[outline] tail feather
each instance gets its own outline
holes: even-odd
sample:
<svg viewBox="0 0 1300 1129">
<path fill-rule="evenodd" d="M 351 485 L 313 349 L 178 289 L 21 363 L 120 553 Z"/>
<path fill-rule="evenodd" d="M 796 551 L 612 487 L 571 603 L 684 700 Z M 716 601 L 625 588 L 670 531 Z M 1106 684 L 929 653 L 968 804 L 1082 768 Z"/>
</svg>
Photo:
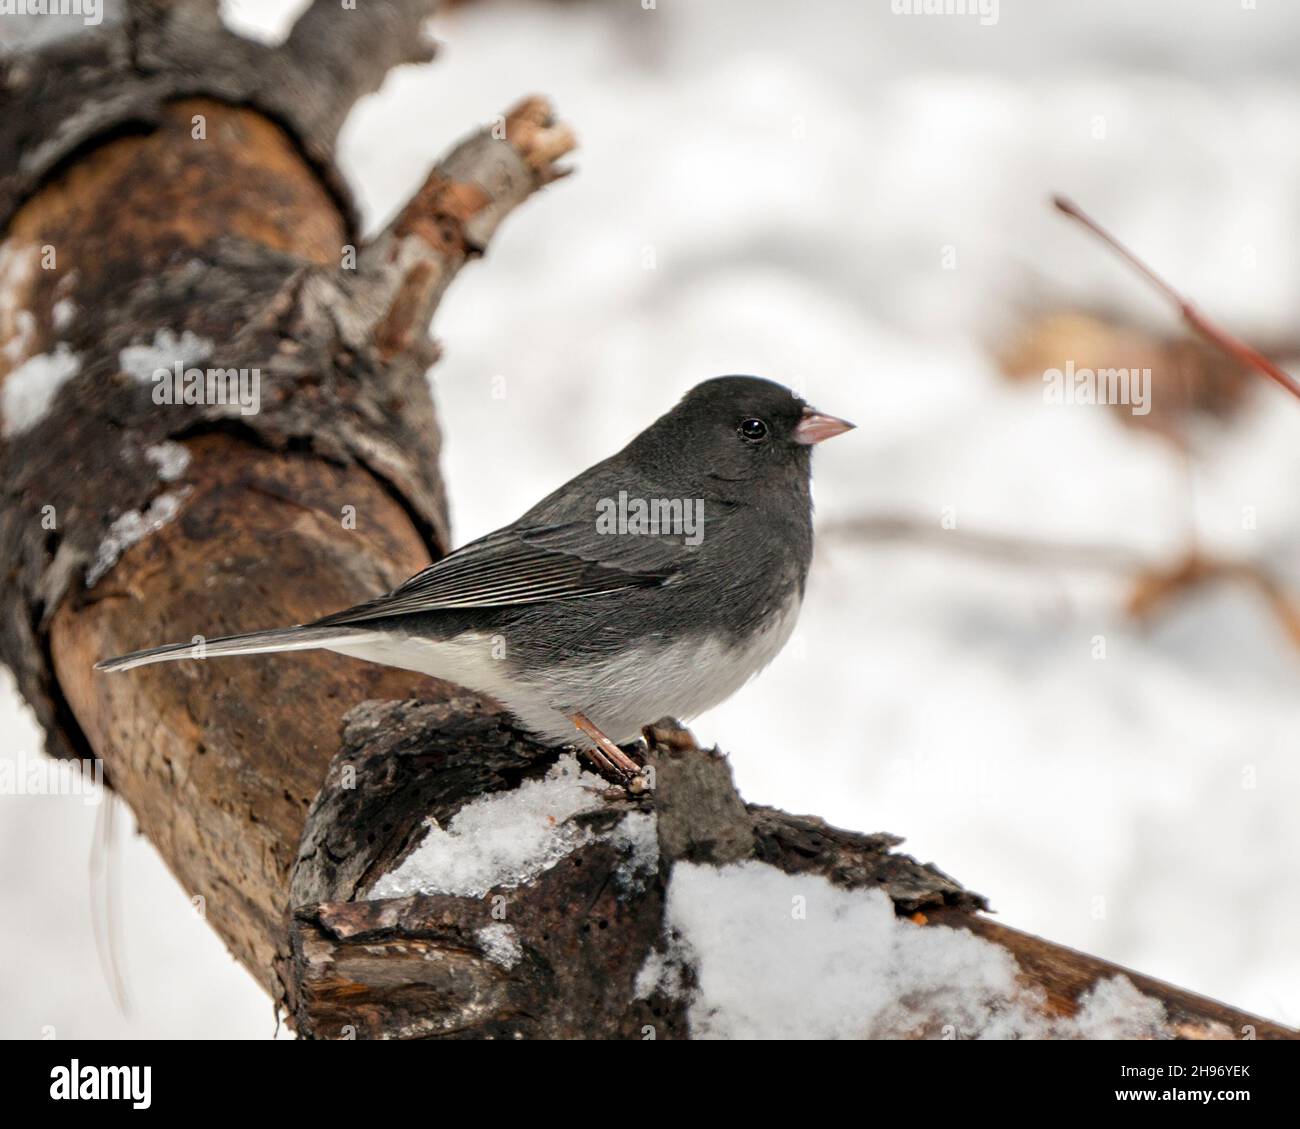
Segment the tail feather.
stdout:
<svg viewBox="0 0 1300 1129">
<path fill-rule="evenodd" d="M 142 650 L 103 660 L 95 664 L 95 669 L 103 671 L 122 671 L 149 664 L 186 659 L 259 654 L 324 648 L 335 642 L 354 639 L 356 635 L 370 633 L 353 628 L 297 626 L 249 633 L 196 642 L 178 643 Z"/>
</svg>

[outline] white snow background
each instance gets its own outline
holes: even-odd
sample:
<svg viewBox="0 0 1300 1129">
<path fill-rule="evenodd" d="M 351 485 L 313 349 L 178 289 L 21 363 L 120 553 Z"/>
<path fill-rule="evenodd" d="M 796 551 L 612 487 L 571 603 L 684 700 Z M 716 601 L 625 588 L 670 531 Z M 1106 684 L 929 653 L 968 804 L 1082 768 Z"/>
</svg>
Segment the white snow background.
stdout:
<svg viewBox="0 0 1300 1129">
<path fill-rule="evenodd" d="M 1300 405 L 1262 384 L 1240 426 L 1200 433 L 1191 488 L 1172 448 L 1101 409 L 1044 405 L 1040 385 L 1007 386 L 988 352 L 1028 298 L 1053 306 L 1116 302 L 1166 330 L 1174 316 L 1104 250 L 1046 206 L 1051 192 L 1065 191 L 1107 222 L 1205 307 L 1245 336 L 1286 334 L 1300 302 L 1300 93 L 1292 65 L 1300 7 L 1264 0 L 1252 11 L 1234 0 L 1003 1 L 994 27 L 967 16 L 894 16 L 889 4 L 739 0 L 508 4 L 483 0 L 438 17 L 439 61 L 396 73 L 348 122 L 341 157 L 372 228 L 386 220 L 450 142 L 533 90 L 550 95 L 581 136 L 576 175 L 528 202 L 453 287 L 435 321 L 446 355 L 433 374 L 447 437 L 444 463 L 459 542 L 507 522 L 556 484 L 619 446 L 697 381 L 724 372 L 752 372 L 796 385 L 815 403 L 860 425 L 816 455 L 818 523 L 898 511 L 935 522 L 952 506 L 961 528 L 1126 546 L 1167 560 L 1179 550 L 1189 509 L 1207 548 L 1264 557 L 1293 574 L 1300 529 Z M 693 727 L 729 751 L 745 798 L 907 837 L 906 849 L 990 896 L 1003 921 L 1274 1018 L 1300 1024 L 1300 820 L 1300 658 L 1262 602 L 1241 588 L 1210 587 L 1139 631 L 1122 616 L 1123 586 L 1083 572 L 983 562 L 945 551 L 822 537 L 797 636 L 762 679 Z M 117 1014 L 93 954 L 88 866 L 94 811 L 79 798 L 5 798 L 0 821 L 0 1036 L 271 1036 L 271 1002 L 230 957 L 143 839 L 117 836 L 117 906 L 132 1014 Z M 302 3 L 228 2 L 230 23 L 273 36 Z M 32 721 L 7 685 L 0 716 L 6 757 L 39 747 Z M 1242 507 L 1256 507 L 1258 530 L 1242 531 Z"/>
</svg>

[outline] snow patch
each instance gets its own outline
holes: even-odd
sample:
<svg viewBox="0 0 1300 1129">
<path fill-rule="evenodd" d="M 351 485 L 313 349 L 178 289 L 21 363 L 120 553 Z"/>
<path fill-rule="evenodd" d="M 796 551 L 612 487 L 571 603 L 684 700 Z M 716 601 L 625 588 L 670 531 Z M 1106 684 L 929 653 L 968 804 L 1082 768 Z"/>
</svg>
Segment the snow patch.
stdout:
<svg viewBox="0 0 1300 1129">
<path fill-rule="evenodd" d="M 634 999 L 639 1000 L 648 999 L 656 990 L 673 999 L 681 998 L 685 990 L 682 980 L 683 964 L 680 960 L 653 949 L 647 956 L 634 981 Z"/>
<path fill-rule="evenodd" d="M 183 369 L 210 358 L 215 343 L 186 329 L 179 337 L 171 330 L 164 328 L 157 331 L 151 344 L 133 345 L 121 349 L 119 353 L 119 367 L 138 381 L 145 383 L 151 382 L 155 372 L 161 369 L 171 370 L 178 361 Z"/>
<path fill-rule="evenodd" d="M 1093 986 L 1080 1000 L 1080 1009 L 1072 1021 L 1064 1021 L 1074 1028 L 1074 1038 L 1097 1040 L 1168 1038 L 1165 1009 L 1161 1002 L 1140 992 L 1127 977 L 1117 976 Z"/>
<path fill-rule="evenodd" d="M 90 589 L 109 571 L 126 550 L 174 519 L 184 498 L 190 492 L 188 488 L 178 492 L 163 494 L 154 499 L 145 511 L 128 511 L 114 521 L 97 551 L 95 560 L 87 571 L 85 585 Z"/>
<path fill-rule="evenodd" d="M 657 871 L 659 860 L 659 853 L 656 815 L 652 812 L 633 812 L 628 814 L 604 837 L 624 856 L 616 871 L 616 880 L 622 889 L 629 892 L 639 892 L 645 888 L 647 879 Z"/>
<path fill-rule="evenodd" d="M 0 387 L 3 415 L 3 435 L 10 436 L 29 430 L 44 418 L 49 411 L 59 389 L 80 372 L 80 359 L 61 342 L 53 353 L 41 354 L 30 358 L 11 372 Z"/>
<path fill-rule="evenodd" d="M 4 353 L 11 362 L 17 363 L 27 357 L 29 350 L 35 339 L 37 326 L 35 317 L 28 309 L 18 309 L 12 313 L 10 320 L 13 326 L 13 335 L 5 342 Z"/>
<path fill-rule="evenodd" d="M 522 959 L 523 951 L 515 930 L 512 926 L 502 923 L 493 923 L 477 931 L 476 936 L 486 959 L 509 971 Z"/>
<path fill-rule="evenodd" d="M 488 794 L 461 808 L 444 829 L 430 818 L 426 839 L 394 870 L 378 879 L 366 896 L 372 900 L 405 896 L 417 893 L 480 897 L 494 888 L 522 886 L 582 846 L 595 842 L 608 842 L 625 854 L 614 875 L 622 890 L 638 893 L 658 864 L 657 823 L 652 813 L 628 812 L 613 828 L 600 834 L 572 822 L 574 816 L 605 809 L 601 794 L 608 786 L 602 778 L 582 768 L 574 754 L 563 755 L 542 779 L 523 782 L 517 789 Z"/>
<path fill-rule="evenodd" d="M 55 330 L 61 333 L 67 330 L 72 324 L 75 319 L 77 308 L 76 304 L 70 299 L 65 298 L 57 301 L 51 307 L 52 322 Z"/>
<path fill-rule="evenodd" d="M 184 473 L 191 460 L 190 452 L 181 444 L 168 440 L 145 449 L 145 457 L 156 466 L 158 477 L 165 482 L 175 481 Z"/>
<path fill-rule="evenodd" d="M 0 338 L 3 342 L 3 354 L 14 364 L 27 355 L 29 341 L 35 330 L 35 317 L 29 312 L 20 305 L 25 301 L 38 266 L 39 250 L 35 244 L 16 245 L 11 241 L 0 242 Z"/>
<path fill-rule="evenodd" d="M 926 1035 L 936 1038 L 1150 1038 L 1164 1031 L 1164 1008 L 1121 978 L 1097 986 L 1074 1019 L 1049 1019 L 1042 1013 L 1043 993 L 1018 982 L 1016 961 L 1003 948 L 956 928 L 918 926 L 897 917 L 890 899 L 880 890 L 845 890 L 815 875 L 790 875 L 755 860 L 719 868 L 679 862 L 669 882 L 665 922 L 669 939 L 666 952 L 651 954 L 638 975 L 636 989 L 640 998 L 656 990 L 681 997 L 686 971 L 695 985 L 689 995 L 688 1018 L 694 1038 L 892 1038 Z"/>
<path fill-rule="evenodd" d="M 428 837 L 396 869 L 378 879 L 367 897 L 373 899 L 399 897 L 415 893 L 481 896 L 494 887 L 522 885 L 592 839 L 591 830 L 570 824 L 571 817 L 601 807 L 597 791 L 607 786 L 601 778 L 582 769 L 573 754 L 562 757 L 542 779 L 522 783 L 518 788 L 485 796 L 459 809 L 444 830 L 430 819 Z"/>
</svg>

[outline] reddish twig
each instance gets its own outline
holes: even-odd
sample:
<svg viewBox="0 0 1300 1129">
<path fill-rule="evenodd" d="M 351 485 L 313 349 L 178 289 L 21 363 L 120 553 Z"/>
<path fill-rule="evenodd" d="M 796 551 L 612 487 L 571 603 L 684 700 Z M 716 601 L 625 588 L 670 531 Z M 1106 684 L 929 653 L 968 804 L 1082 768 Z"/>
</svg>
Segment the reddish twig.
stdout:
<svg viewBox="0 0 1300 1129">
<path fill-rule="evenodd" d="M 1066 198 L 1058 195 L 1053 198 L 1053 204 L 1061 212 L 1079 222 L 1114 250 L 1176 304 L 1184 320 L 1198 334 L 1228 355 L 1261 372 L 1300 400 L 1300 383 L 1254 348 L 1211 322 L 1185 298 L 1136 255 L 1091 217 Z"/>
</svg>

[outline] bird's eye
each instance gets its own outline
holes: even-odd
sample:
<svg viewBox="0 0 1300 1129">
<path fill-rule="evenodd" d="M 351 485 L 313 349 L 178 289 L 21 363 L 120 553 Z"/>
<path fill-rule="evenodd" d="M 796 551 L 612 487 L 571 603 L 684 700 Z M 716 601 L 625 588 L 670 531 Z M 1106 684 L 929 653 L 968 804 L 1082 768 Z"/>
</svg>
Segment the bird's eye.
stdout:
<svg viewBox="0 0 1300 1129">
<path fill-rule="evenodd" d="M 748 441 L 757 443 L 767 438 L 768 434 L 768 426 L 763 420 L 756 418 L 748 418 L 741 423 L 738 430 L 741 436 Z"/>
</svg>

